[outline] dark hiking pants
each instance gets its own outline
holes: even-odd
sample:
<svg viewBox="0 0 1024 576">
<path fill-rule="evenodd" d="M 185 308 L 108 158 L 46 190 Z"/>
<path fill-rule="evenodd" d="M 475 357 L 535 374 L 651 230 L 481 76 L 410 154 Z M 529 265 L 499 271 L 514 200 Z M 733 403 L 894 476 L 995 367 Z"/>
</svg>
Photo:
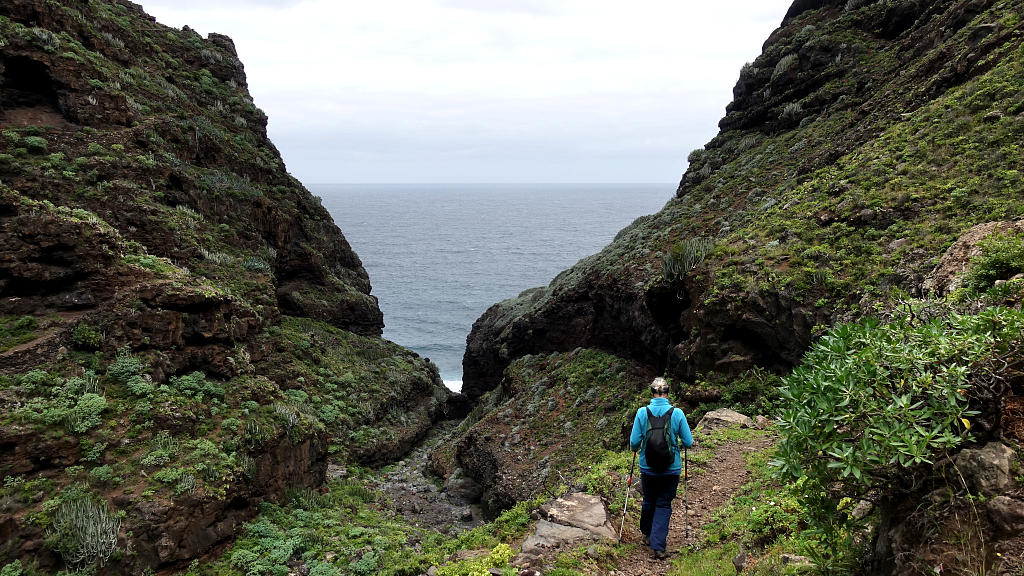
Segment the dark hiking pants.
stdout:
<svg viewBox="0 0 1024 576">
<path fill-rule="evenodd" d="M 667 538 L 672 510 L 672 502 L 676 495 L 680 478 L 679 474 L 673 475 L 659 476 L 642 473 L 641 478 L 641 487 L 643 494 L 642 507 L 640 521 L 640 529 L 643 534 L 649 537 L 651 548 L 656 551 L 666 551 Z"/>
</svg>

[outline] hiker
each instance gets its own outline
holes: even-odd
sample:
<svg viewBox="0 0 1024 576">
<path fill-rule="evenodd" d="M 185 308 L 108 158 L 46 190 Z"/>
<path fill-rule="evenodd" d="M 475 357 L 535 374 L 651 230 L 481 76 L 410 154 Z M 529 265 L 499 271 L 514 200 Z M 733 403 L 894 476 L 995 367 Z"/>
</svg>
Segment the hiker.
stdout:
<svg viewBox="0 0 1024 576">
<path fill-rule="evenodd" d="M 668 400 L 669 388 L 667 381 L 659 376 L 650 383 L 652 398 L 648 406 L 639 408 L 635 417 L 630 438 L 630 449 L 639 453 L 639 464 L 641 472 L 642 508 L 640 520 L 640 529 L 644 537 L 644 544 L 650 546 L 656 559 L 667 558 L 666 544 L 672 510 L 672 501 L 676 495 L 682 468 L 679 443 L 688 448 L 694 444 L 689 426 L 682 410 L 673 408 Z"/>
</svg>

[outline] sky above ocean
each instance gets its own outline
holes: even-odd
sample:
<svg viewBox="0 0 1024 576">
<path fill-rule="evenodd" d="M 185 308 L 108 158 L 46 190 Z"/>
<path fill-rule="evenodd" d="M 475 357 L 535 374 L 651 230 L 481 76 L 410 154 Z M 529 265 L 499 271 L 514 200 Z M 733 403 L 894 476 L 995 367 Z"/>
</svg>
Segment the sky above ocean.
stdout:
<svg viewBox="0 0 1024 576">
<path fill-rule="evenodd" d="M 767 36 L 779 25 L 792 0 L 726 0 L 721 2 L 588 0 L 375 0 L 371 2 L 339 2 L 335 0 L 142 0 L 143 7 L 163 24 L 230 35 L 235 42 L 255 101 L 269 116 L 269 132 L 291 173 L 304 182 L 674 182 L 685 171 L 687 154 L 713 137 L 743 63 L 756 59 Z"/>
</svg>

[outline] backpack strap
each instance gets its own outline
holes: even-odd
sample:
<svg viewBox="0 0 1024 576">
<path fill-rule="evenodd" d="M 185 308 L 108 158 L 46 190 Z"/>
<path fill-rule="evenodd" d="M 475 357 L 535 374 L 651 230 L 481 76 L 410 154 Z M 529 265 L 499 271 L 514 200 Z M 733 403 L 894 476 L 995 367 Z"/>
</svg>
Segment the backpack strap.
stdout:
<svg viewBox="0 0 1024 576">
<path fill-rule="evenodd" d="M 677 443 L 672 436 L 674 436 L 672 428 L 672 414 L 674 407 L 670 405 L 670 407 L 663 416 L 667 417 L 666 428 L 666 440 L 668 440 L 671 451 L 676 452 L 678 451 Z"/>
<path fill-rule="evenodd" d="M 651 411 L 649 406 L 645 406 L 647 417 L 646 423 L 644 429 L 642 433 L 641 442 L 641 446 L 640 451 L 643 452 L 646 446 L 647 432 L 650 425 L 650 420 L 655 417 Z"/>
</svg>

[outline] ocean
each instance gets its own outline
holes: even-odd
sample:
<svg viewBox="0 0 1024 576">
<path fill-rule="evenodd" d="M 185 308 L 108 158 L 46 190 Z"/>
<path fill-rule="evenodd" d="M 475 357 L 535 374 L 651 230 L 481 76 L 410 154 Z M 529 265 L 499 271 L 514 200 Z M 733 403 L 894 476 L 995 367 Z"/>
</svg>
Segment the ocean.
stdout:
<svg viewBox="0 0 1024 576">
<path fill-rule="evenodd" d="M 460 390 L 462 382 L 462 358 L 471 325 L 488 307 L 532 287 L 548 284 L 555 275 L 610 243 L 617 232 L 638 217 L 658 211 L 674 195 L 674 184 L 340 184 L 307 186 L 320 198 L 362 261 L 384 315 L 384 337 L 433 360 L 448 388 Z"/>
</svg>

